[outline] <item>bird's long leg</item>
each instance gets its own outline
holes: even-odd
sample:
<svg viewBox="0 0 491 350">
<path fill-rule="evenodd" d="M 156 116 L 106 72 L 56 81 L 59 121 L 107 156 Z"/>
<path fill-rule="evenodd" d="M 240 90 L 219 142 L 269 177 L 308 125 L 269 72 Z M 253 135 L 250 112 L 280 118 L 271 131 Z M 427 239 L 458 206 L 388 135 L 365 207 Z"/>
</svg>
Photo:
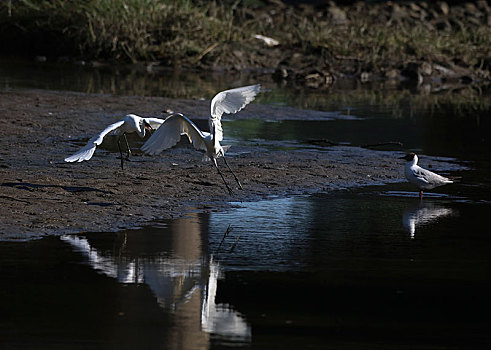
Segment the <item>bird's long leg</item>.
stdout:
<svg viewBox="0 0 491 350">
<path fill-rule="evenodd" d="M 124 170 L 123 162 L 124 162 L 122 149 L 120 143 L 121 137 L 123 136 L 119 136 L 117 140 L 118 148 L 120 152 L 121 165 L 121 169 Z"/>
<path fill-rule="evenodd" d="M 421 201 L 423 198 L 423 192 L 421 189 L 419 195 Z"/>
<path fill-rule="evenodd" d="M 218 166 L 215 158 L 213 158 L 212 161 L 217 170 L 221 177 L 227 189 L 228 190 L 230 195 L 233 195 L 233 192 L 227 183 L 221 171 Z"/>
<path fill-rule="evenodd" d="M 223 156 L 224 161 L 227 167 L 233 175 L 240 189 L 244 189 L 243 188 L 239 180 L 228 164 L 225 157 Z"/>
<path fill-rule="evenodd" d="M 132 153 L 127 139 L 126 133 L 123 133 L 123 136 L 125 140 L 127 148 L 127 158 L 125 158 L 129 161 L 130 161 L 130 157 Z"/>
</svg>

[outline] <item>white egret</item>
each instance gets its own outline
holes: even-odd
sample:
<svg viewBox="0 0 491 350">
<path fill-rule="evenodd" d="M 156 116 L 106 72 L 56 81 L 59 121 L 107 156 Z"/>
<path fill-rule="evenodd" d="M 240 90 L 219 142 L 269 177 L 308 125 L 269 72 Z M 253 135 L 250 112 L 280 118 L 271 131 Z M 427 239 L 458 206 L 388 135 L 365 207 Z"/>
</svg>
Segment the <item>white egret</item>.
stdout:
<svg viewBox="0 0 491 350">
<path fill-rule="evenodd" d="M 420 200 L 423 196 L 423 190 L 428 190 L 447 184 L 455 182 L 452 180 L 425 169 L 417 165 L 418 160 L 418 156 L 414 153 L 410 153 L 405 156 L 399 158 L 407 160 L 404 173 L 407 180 L 418 187 L 420 191 Z"/>
<path fill-rule="evenodd" d="M 227 183 L 220 169 L 217 164 L 217 158 L 222 157 L 227 167 L 231 172 L 240 188 L 242 189 L 242 185 L 235 174 L 229 166 L 224 156 L 229 146 L 221 146 L 220 142 L 223 138 L 223 131 L 221 123 L 221 116 L 225 113 L 236 113 L 252 101 L 260 90 L 260 84 L 223 91 L 217 94 L 211 101 L 211 115 L 209 119 L 210 132 L 201 131 L 190 119 L 179 113 L 174 114 L 168 117 L 158 130 L 152 135 L 142 147 L 142 150 L 147 153 L 153 155 L 161 153 L 163 150 L 171 148 L 178 143 L 182 135 L 186 134 L 195 149 L 205 151 L 206 156 L 211 160 L 221 177 L 230 194 L 232 194 L 232 190 Z"/>
<path fill-rule="evenodd" d="M 142 139 L 145 135 L 147 130 L 150 131 L 158 128 L 164 121 L 164 119 L 154 118 L 143 118 L 133 114 L 128 114 L 121 120 L 108 126 L 100 133 L 89 140 L 87 145 L 74 154 L 64 159 L 67 162 L 80 162 L 91 159 L 97 146 L 101 144 L 106 135 L 114 131 L 120 135 L 118 138 L 117 142 L 121 157 L 121 167 L 123 170 L 123 152 L 120 144 L 121 138 L 124 138 L 127 149 L 127 158 L 128 162 L 131 154 L 131 150 L 129 146 L 126 134 L 136 132 Z"/>
</svg>

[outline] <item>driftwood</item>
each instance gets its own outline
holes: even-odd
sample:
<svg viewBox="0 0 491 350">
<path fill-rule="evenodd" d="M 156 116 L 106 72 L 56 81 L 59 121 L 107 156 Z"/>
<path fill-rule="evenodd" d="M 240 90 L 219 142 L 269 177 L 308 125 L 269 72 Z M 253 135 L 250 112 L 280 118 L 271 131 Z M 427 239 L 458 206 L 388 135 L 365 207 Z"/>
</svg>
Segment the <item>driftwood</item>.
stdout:
<svg viewBox="0 0 491 350">
<path fill-rule="evenodd" d="M 339 146 L 340 145 L 355 147 L 368 148 L 374 148 L 378 147 L 391 145 L 392 146 L 396 146 L 403 147 L 403 143 L 398 141 L 391 141 L 369 144 L 359 145 L 347 144 L 343 144 L 325 139 L 315 139 L 306 141 L 310 144 L 321 147 Z"/>
<path fill-rule="evenodd" d="M 403 145 L 403 143 L 398 141 L 391 141 L 387 142 L 384 142 L 372 144 L 367 144 L 359 146 L 359 147 L 366 148 L 375 148 L 377 147 L 390 145 L 402 147 Z"/>
</svg>

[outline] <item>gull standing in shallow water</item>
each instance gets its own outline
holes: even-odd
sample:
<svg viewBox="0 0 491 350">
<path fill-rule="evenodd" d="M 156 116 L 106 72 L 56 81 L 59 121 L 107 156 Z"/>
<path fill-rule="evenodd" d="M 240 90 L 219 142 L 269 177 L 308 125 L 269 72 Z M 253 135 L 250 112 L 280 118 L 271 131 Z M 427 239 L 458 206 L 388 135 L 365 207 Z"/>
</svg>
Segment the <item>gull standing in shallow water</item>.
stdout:
<svg viewBox="0 0 491 350">
<path fill-rule="evenodd" d="M 414 153 L 410 153 L 405 156 L 399 158 L 407 160 L 404 171 L 406 177 L 409 182 L 415 185 L 419 188 L 420 192 L 420 200 L 423 196 L 423 190 L 428 190 L 447 184 L 455 182 L 452 180 L 425 169 L 417 165 L 418 160 L 418 156 Z"/>
<path fill-rule="evenodd" d="M 223 138 L 223 131 L 221 123 L 221 118 L 224 113 L 237 113 L 253 100 L 260 90 L 260 84 L 223 91 L 217 94 L 211 101 L 211 115 L 209 119 L 210 132 L 201 131 L 190 119 L 179 113 L 174 114 L 166 118 L 162 125 L 149 139 L 142 147 L 142 150 L 147 153 L 153 155 L 161 153 L 163 150 L 171 148 L 178 143 L 182 135 L 186 134 L 195 149 L 205 151 L 206 156 L 211 160 L 221 177 L 230 194 L 233 193 L 217 164 L 217 158 L 222 157 L 227 167 L 233 175 L 239 187 L 242 189 L 242 185 L 229 166 L 224 156 L 229 146 L 221 146 L 220 142 Z"/>
<path fill-rule="evenodd" d="M 67 162 L 80 162 L 91 159 L 97 146 L 101 144 L 105 136 L 115 130 L 119 135 L 117 142 L 121 157 L 121 169 L 123 169 L 123 152 L 120 144 L 121 138 L 124 138 L 127 149 L 127 154 L 126 158 L 129 162 L 129 158 L 131 153 L 126 134 L 136 132 L 142 139 L 145 135 L 147 130 L 150 131 L 158 128 L 164 121 L 164 119 L 154 118 L 143 118 L 133 114 L 128 114 L 121 120 L 108 126 L 100 133 L 89 140 L 87 145 L 74 154 L 64 159 Z"/>
</svg>

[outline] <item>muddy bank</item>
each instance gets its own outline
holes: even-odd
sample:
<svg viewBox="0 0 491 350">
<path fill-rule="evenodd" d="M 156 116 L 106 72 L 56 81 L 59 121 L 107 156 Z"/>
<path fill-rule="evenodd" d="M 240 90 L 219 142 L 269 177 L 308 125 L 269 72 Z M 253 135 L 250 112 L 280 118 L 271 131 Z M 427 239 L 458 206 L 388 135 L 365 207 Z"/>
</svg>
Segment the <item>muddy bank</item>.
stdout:
<svg viewBox="0 0 491 350">
<path fill-rule="evenodd" d="M 0 92 L 0 217 L 0 239 L 36 237 L 40 235 L 87 231 L 110 231 L 139 225 L 152 220 L 181 216 L 193 209 L 206 211 L 221 210 L 231 201 L 255 200 L 269 196 L 326 191 L 358 185 L 379 184 L 401 180 L 401 164 L 392 152 L 373 151 L 355 147 L 333 147 L 311 146 L 292 151 L 270 150 L 257 145 L 232 147 L 229 154 L 229 163 L 241 180 L 244 190 L 237 189 L 230 173 L 224 170 L 227 180 L 235 189 L 234 195 L 230 197 L 210 162 L 202 162 L 202 154 L 183 143 L 176 148 L 155 157 L 143 155 L 138 151 L 138 139 L 130 138 L 134 151 L 133 161 L 122 172 L 115 142 L 116 137 L 109 137 L 89 162 L 66 164 L 62 159 L 84 145 L 87 139 L 110 123 L 131 112 L 146 116 L 159 116 L 164 109 L 180 111 L 206 124 L 209 101 L 174 100 L 163 98 L 130 97 L 37 91 Z M 236 116 L 242 118 L 283 118 L 296 113 L 294 109 L 270 108 L 253 104 Z"/>
<path fill-rule="evenodd" d="M 477 33 L 482 29 L 484 37 L 488 37 L 491 23 L 491 8 L 486 1 L 448 2 L 401 1 L 397 2 L 357 2 L 346 4 L 342 2 L 331 1 L 326 4 L 299 4 L 292 8 L 285 7 L 280 11 L 269 8 L 267 19 L 277 27 L 290 23 L 296 26 L 306 20 L 316 25 L 317 32 L 307 49 L 301 50 L 297 47 L 279 46 L 269 49 L 269 63 L 278 57 L 274 76 L 279 80 L 297 81 L 314 88 L 330 85 L 336 79 L 350 77 L 364 82 L 381 80 L 414 81 L 419 83 L 488 84 L 491 78 L 489 50 L 485 49 L 479 53 L 470 54 L 472 46 L 483 47 L 490 41 L 485 40 L 485 45 L 478 44 L 471 38 L 451 43 L 444 38 L 455 37 L 467 32 Z M 428 50 L 444 43 L 449 46 L 444 50 Z M 261 52 L 244 56 L 254 58 L 266 55 Z M 327 24 L 331 25 L 329 34 L 322 31 Z M 343 42 L 350 44 L 335 46 Z M 325 39 L 336 36 L 335 40 Z M 295 31 L 291 29 L 284 32 Z"/>
</svg>

